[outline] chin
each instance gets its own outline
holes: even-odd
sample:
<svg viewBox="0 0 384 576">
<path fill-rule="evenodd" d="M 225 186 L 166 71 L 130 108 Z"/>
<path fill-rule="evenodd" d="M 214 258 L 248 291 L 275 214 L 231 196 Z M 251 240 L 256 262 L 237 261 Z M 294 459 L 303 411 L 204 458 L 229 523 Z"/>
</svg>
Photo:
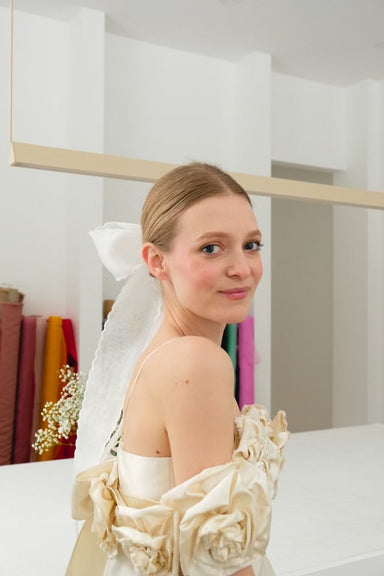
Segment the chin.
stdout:
<svg viewBox="0 0 384 576">
<path fill-rule="evenodd" d="M 227 318 L 223 321 L 227 324 L 241 323 L 242 322 L 249 316 L 250 312 L 250 307 L 246 310 L 238 311 L 233 313 L 229 315 L 227 315 Z"/>
</svg>

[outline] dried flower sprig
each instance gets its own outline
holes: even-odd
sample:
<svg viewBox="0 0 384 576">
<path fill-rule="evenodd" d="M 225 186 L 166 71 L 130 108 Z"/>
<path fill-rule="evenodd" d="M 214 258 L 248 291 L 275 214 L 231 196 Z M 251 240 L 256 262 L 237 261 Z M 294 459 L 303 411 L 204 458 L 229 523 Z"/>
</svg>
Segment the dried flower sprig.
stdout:
<svg viewBox="0 0 384 576">
<path fill-rule="evenodd" d="M 77 424 L 84 395 L 85 385 L 84 379 L 82 375 L 73 371 L 69 365 L 65 365 L 59 371 L 59 379 L 64 385 L 61 391 L 60 397 L 57 402 L 46 402 L 41 413 L 43 421 L 47 422 L 47 426 L 38 430 L 35 435 L 36 441 L 32 446 L 36 452 L 40 455 L 54 446 L 61 445 L 71 445 L 70 443 L 66 443 L 62 440 L 67 440 L 77 432 Z"/>
</svg>

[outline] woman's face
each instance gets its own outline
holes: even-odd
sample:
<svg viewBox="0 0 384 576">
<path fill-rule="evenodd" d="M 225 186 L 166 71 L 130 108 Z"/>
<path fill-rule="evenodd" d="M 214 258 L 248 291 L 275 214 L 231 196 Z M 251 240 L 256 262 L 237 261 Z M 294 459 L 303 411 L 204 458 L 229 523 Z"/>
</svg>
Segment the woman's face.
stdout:
<svg viewBox="0 0 384 576">
<path fill-rule="evenodd" d="M 181 314 L 221 324 L 239 322 L 245 319 L 248 313 L 253 295 L 262 275 L 262 265 L 260 253 L 261 236 L 253 210 L 244 197 L 230 193 L 226 193 L 201 200 L 183 212 L 178 222 L 176 236 L 171 250 L 165 254 L 164 262 L 167 275 L 164 288 L 167 302 Z"/>
</svg>

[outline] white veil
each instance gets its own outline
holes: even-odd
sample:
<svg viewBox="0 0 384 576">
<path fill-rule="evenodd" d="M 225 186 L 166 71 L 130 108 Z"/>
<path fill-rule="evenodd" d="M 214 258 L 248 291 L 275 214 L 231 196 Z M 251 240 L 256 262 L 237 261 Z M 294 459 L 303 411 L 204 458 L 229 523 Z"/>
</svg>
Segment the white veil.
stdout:
<svg viewBox="0 0 384 576">
<path fill-rule="evenodd" d="M 156 280 L 151 277 L 141 257 L 142 236 L 140 226 L 135 224 L 111 222 L 97 228 L 90 233 L 102 262 L 114 276 L 116 280 L 127 279 L 125 284 L 114 304 L 103 329 L 88 378 L 83 404 L 79 418 L 75 457 L 75 474 L 100 462 L 107 441 L 115 428 L 121 412 L 124 396 L 132 371 L 139 356 L 146 346 L 160 323 L 162 308 L 160 289 Z"/>
</svg>

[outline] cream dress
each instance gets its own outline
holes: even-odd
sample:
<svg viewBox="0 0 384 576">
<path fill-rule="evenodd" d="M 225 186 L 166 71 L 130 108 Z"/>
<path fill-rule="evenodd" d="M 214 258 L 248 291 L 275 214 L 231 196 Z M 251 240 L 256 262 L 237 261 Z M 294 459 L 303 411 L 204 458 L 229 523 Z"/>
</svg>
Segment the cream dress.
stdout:
<svg viewBox="0 0 384 576">
<path fill-rule="evenodd" d="M 135 455 L 124 450 L 120 441 L 115 457 L 77 475 L 73 493 L 73 518 L 86 521 L 75 547 L 66 576 L 144 576 L 153 574 L 159 576 L 230 576 L 242 567 L 252 565 L 255 576 L 273 576 L 274 572 L 265 554 L 270 532 L 272 500 L 276 492 L 279 473 L 283 463 L 283 447 L 289 436 L 284 412 L 280 411 L 272 421 L 268 420 L 265 409 L 260 405 L 244 406 L 240 416 L 235 419 L 235 443 L 231 462 L 207 469 L 175 487 L 171 457 L 150 457 Z M 141 371 L 142 365 L 131 388 L 132 392 Z"/>
</svg>

